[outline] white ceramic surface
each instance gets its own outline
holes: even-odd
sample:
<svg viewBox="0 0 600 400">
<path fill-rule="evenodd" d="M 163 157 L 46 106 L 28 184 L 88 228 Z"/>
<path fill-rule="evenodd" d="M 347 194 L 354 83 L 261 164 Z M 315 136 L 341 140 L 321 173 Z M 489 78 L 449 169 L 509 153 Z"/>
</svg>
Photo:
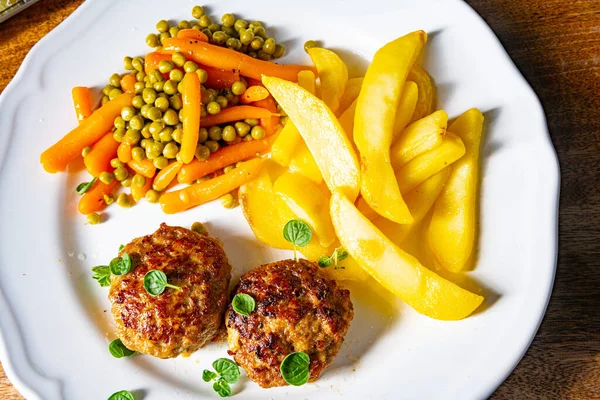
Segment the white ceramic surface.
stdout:
<svg viewBox="0 0 600 400">
<path fill-rule="evenodd" d="M 486 310 L 460 322 L 439 322 L 420 315 L 408 308 L 378 291 L 351 288 L 357 313 L 339 356 L 318 382 L 303 387 L 262 390 L 246 379 L 234 387 L 242 399 L 434 399 L 480 399 L 489 395 L 515 367 L 530 343 L 543 316 L 553 282 L 557 248 L 558 166 L 540 103 L 487 26 L 466 4 L 457 0 L 373 0 L 366 2 L 347 0 L 287 2 L 234 0 L 208 3 L 212 15 L 233 11 L 244 18 L 268 21 L 270 30 L 292 50 L 284 61 L 309 63 L 301 45 L 308 39 L 321 39 L 327 47 L 336 49 L 354 66 L 352 74 L 357 75 L 377 48 L 393 38 L 419 28 L 431 33 L 423 62 L 438 83 L 440 104 L 453 118 L 471 106 L 485 111 L 486 129 L 482 163 L 481 237 L 477 269 L 468 275 L 486 289 Z M 193 1 L 90 0 L 34 47 L 0 100 L 0 357 L 10 379 L 28 399 L 105 399 L 116 390 L 131 389 L 146 400 L 216 398 L 209 385 L 201 381 L 201 370 L 226 351 L 225 345 L 211 345 L 188 358 L 163 361 L 144 356 L 116 360 L 107 352 L 107 345 L 114 337 L 106 290 L 91 279 L 90 267 L 109 262 L 122 242 L 154 231 L 161 222 L 188 227 L 195 220 L 207 222 L 211 233 L 221 238 L 234 266 L 234 279 L 252 267 L 287 255 L 257 243 L 238 208 L 230 212 L 213 203 L 176 216 L 163 215 L 158 207 L 143 202 L 126 212 L 111 206 L 107 223 L 90 227 L 75 210 L 78 198 L 73 189 L 85 175 L 45 174 L 39 163 L 39 153 L 76 125 L 69 88 L 80 84 L 101 88 L 112 73 L 121 70 L 123 56 L 145 53 L 144 37 L 160 18 L 189 19 Z"/>
</svg>

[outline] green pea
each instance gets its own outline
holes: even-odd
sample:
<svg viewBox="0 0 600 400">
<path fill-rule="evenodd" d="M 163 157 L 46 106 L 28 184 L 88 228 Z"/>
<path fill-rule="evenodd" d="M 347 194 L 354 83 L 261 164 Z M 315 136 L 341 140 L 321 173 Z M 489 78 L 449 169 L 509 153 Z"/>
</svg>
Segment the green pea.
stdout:
<svg viewBox="0 0 600 400">
<path fill-rule="evenodd" d="M 145 83 L 143 82 L 136 82 L 134 85 L 134 90 L 136 95 L 138 95 L 142 93 L 144 88 L 145 88 Z"/>
<path fill-rule="evenodd" d="M 169 159 L 172 159 L 176 158 L 177 154 L 178 154 L 179 150 L 178 146 L 174 143 L 173 142 L 169 142 L 164 146 L 163 153 L 164 156 Z"/>
<path fill-rule="evenodd" d="M 217 96 L 216 102 L 220 105 L 221 109 L 226 108 L 228 104 L 227 98 L 223 96 Z"/>
<path fill-rule="evenodd" d="M 241 19 L 239 19 L 235 21 L 234 25 L 234 29 L 237 31 L 239 31 L 243 29 L 245 30 L 248 26 L 248 24 L 245 20 Z"/>
<path fill-rule="evenodd" d="M 109 100 L 112 100 L 117 97 L 123 93 L 121 89 L 115 88 L 111 90 L 109 96 Z"/>
<path fill-rule="evenodd" d="M 133 145 L 137 144 L 141 139 L 141 134 L 139 130 L 129 129 L 128 129 L 125 134 L 124 139 L 128 144 Z"/>
<path fill-rule="evenodd" d="M 310 48 L 317 47 L 317 42 L 313 40 L 309 40 L 304 43 L 304 50 L 306 51 Z"/>
<path fill-rule="evenodd" d="M 124 65 L 124 69 L 129 70 L 129 71 L 134 69 L 132 65 L 132 58 L 128 56 L 125 56 L 123 60 Z"/>
<path fill-rule="evenodd" d="M 159 63 L 158 68 L 161 73 L 168 73 L 174 68 L 174 64 L 172 61 L 166 60 L 161 60 Z"/>
<path fill-rule="evenodd" d="M 170 79 L 176 82 L 180 82 L 183 78 L 183 74 L 184 75 L 182 71 L 177 69 L 173 69 L 169 74 L 169 79 Z"/>
<path fill-rule="evenodd" d="M 169 37 L 177 37 L 178 34 L 180 30 L 180 28 L 176 26 L 174 26 L 170 28 L 168 34 L 169 32 Z M 162 43 L 162 40 L 161 41 Z"/>
<path fill-rule="evenodd" d="M 253 30 L 254 35 L 260 37 L 264 39 L 267 37 L 266 30 L 261 26 L 257 26 L 259 27 L 254 27 Z"/>
<path fill-rule="evenodd" d="M 172 37 L 171 33 L 168 31 L 160 34 L 159 39 L 162 46 L 164 40 Z M 174 28 L 177 29 L 179 28 Z"/>
<path fill-rule="evenodd" d="M 139 82 L 145 82 L 147 78 L 147 76 L 145 72 L 144 71 L 140 71 L 136 73 L 136 80 Z"/>
<path fill-rule="evenodd" d="M 155 89 L 145 88 L 142 92 L 142 97 L 145 103 L 148 104 L 152 104 L 156 101 L 157 95 Z"/>
<path fill-rule="evenodd" d="M 117 129 L 113 132 L 113 137 L 115 140 L 116 141 L 120 143 L 122 142 L 125 134 L 125 129 L 121 128 Z"/>
<path fill-rule="evenodd" d="M 199 19 L 198 24 L 203 28 L 207 28 L 210 24 L 211 26 L 212 22 L 211 18 L 207 15 L 202 15 Z"/>
<path fill-rule="evenodd" d="M 99 180 L 103 183 L 107 185 L 113 182 L 114 178 L 115 178 L 114 174 L 110 172 L 105 171 L 99 174 Z"/>
<path fill-rule="evenodd" d="M 149 119 L 153 120 L 151 121 L 156 121 L 162 118 L 162 110 L 157 107 L 153 107 L 149 109 L 147 113 Z"/>
<path fill-rule="evenodd" d="M 198 19 L 200 19 L 204 14 L 204 10 L 202 6 L 194 6 L 192 9 L 192 14 L 193 18 Z"/>
<path fill-rule="evenodd" d="M 145 156 L 145 152 L 143 148 L 139 147 L 134 147 L 131 152 L 131 155 L 134 160 L 139 162 L 140 161 L 144 160 Z"/>
<path fill-rule="evenodd" d="M 206 109 L 206 105 L 201 105 L 201 118 L 207 117 L 208 113 Z"/>
<path fill-rule="evenodd" d="M 221 30 L 221 26 L 220 25 L 215 23 L 211 23 L 208 27 L 209 31 L 210 29 L 211 33 L 213 33 L 217 31 Z M 209 37 L 209 38 L 213 35 L 211 35 L 207 37 Z"/>
<path fill-rule="evenodd" d="M 234 16 L 230 13 L 227 13 L 222 16 L 221 21 L 224 26 L 230 27 L 234 26 L 234 25 L 236 21 Z"/>
<path fill-rule="evenodd" d="M 222 139 L 227 142 L 233 142 L 237 137 L 236 129 L 232 126 L 228 125 L 222 129 Z"/>
<path fill-rule="evenodd" d="M 208 75 L 206 70 L 200 68 L 196 70 L 200 83 L 202 84 L 206 83 L 207 79 L 208 79 Z"/>
<path fill-rule="evenodd" d="M 160 44 L 159 36 L 154 33 L 149 33 L 151 34 L 148 34 L 145 40 L 147 45 L 150 47 L 155 48 L 159 46 Z"/>
<path fill-rule="evenodd" d="M 160 197 L 159 193 L 156 191 L 152 189 L 147 191 L 145 196 L 146 200 L 150 203 L 157 203 Z"/>
<path fill-rule="evenodd" d="M 135 112 L 134 108 L 130 106 L 125 106 L 127 107 L 123 107 L 121 111 L 121 116 L 124 121 L 130 121 L 135 114 Z"/>
<path fill-rule="evenodd" d="M 266 39 L 262 49 L 264 52 L 270 55 L 273 55 L 275 51 L 276 43 L 274 39 L 270 38 Z"/>
<path fill-rule="evenodd" d="M 174 65 L 182 68 L 186 61 L 186 59 L 185 55 L 180 52 L 177 52 L 172 54 L 171 59 Z"/>
<path fill-rule="evenodd" d="M 93 213 L 86 216 L 87 223 L 90 225 L 96 225 L 100 223 L 101 221 L 101 215 L 97 213 Z"/>
<path fill-rule="evenodd" d="M 240 121 L 235 123 L 235 127 L 237 134 L 241 137 L 243 137 L 247 135 L 250 131 L 251 127 L 246 123 Z"/>
<path fill-rule="evenodd" d="M 238 51 L 242 48 L 242 44 L 240 40 L 236 38 L 232 37 L 231 37 L 226 40 L 226 47 L 230 48 L 230 49 Z"/>
<path fill-rule="evenodd" d="M 240 40 L 242 44 L 249 45 L 254 39 L 254 34 L 252 31 L 248 30 L 240 30 Z"/>
<path fill-rule="evenodd" d="M 112 85 L 108 84 L 102 89 L 102 93 L 107 96 L 109 95 L 112 89 L 114 89 L 114 87 Z"/>
<path fill-rule="evenodd" d="M 203 234 L 207 234 L 207 230 L 203 223 L 198 222 L 194 222 L 191 227 L 191 230 L 198 233 Z"/>
<path fill-rule="evenodd" d="M 175 94 L 169 98 L 169 103 L 172 108 L 177 111 L 181 110 L 183 106 L 182 100 L 180 95 L 179 94 Z"/>
<path fill-rule="evenodd" d="M 265 129 L 261 126 L 257 126 L 259 125 L 255 126 L 254 126 L 251 131 L 251 135 L 253 139 L 258 140 L 263 139 L 266 135 Z"/>
<path fill-rule="evenodd" d="M 251 42 L 249 47 L 256 51 L 261 50 L 264 44 L 264 40 L 260 37 L 255 37 Z"/>
<path fill-rule="evenodd" d="M 116 180 L 120 182 L 128 178 L 128 170 L 123 166 L 118 166 L 114 171 L 114 176 Z"/>
<path fill-rule="evenodd" d="M 261 22 L 259 21 L 252 21 L 251 20 L 250 25 L 254 25 L 252 26 L 255 27 L 263 26 Z"/>
<path fill-rule="evenodd" d="M 222 129 L 218 126 L 213 126 L 208 129 L 208 135 L 211 141 L 217 141 L 221 140 L 222 136 Z"/>
<path fill-rule="evenodd" d="M 123 167 L 124 165 L 118 158 L 114 158 L 110 160 L 110 164 L 112 168 L 116 169 L 120 167 Z"/>
<path fill-rule="evenodd" d="M 170 79 L 166 81 L 165 81 L 163 85 L 163 91 L 168 95 L 172 95 L 176 93 L 177 92 L 176 83 L 176 82 Z"/>
<path fill-rule="evenodd" d="M 158 97 L 155 101 L 154 105 L 162 112 L 166 111 L 169 107 L 169 101 L 167 98 L 163 97 Z"/>
<path fill-rule="evenodd" d="M 199 130 L 198 141 L 199 143 L 203 143 L 207 141 L 208 139 L 208 130 L 205 128 L 200 128 Z"/>
<path fill-rule="evenodd" d="M 234 38 L 238 36 L 238 34 L 234 28 L 232 27 L 228 27 L 221 25 L 221 31 L 228 35 L 227 36 L 231 38 L 232 37 Z"/>
<path fill-rule="evenodd" d="M 172 126 L 176 125 L 179 121 L 179 119 L 176 111 L 172 109 L 169 109 L 164 112 L 163 117 L 163 121 L 168 125 Z"/>
<path fill-rule="evenodd" d="M 218 30 L 212 34 L 212 42 L 217 45 L 224 45 L 229 37 L 225 32 Z"/>
<path fill-rule="evenodd" d="M 139 187 L 143 187 L 146 183 L 146 179 L 143 175 L 139 174 L 136 174 L 132 179 L 132 185 Z"/>
<path fill-rule="evenodd" d="M 109 97 L 105 95 L 106 96 L 102 96 L 101 100 L 101 104 L 103 105 L 107 103 L 109 101 L 110 101 Z"/>
<path fill-rule="evenodd" d="M 220 201 L 223 207 L 229 209 L 234 207 L 235 205 L 235 199 L 231 193 L 229 193 L 220 197 Z"/>
<path fill-rule="evenodd" d="M 285 52 L 285 46 L 281 44 L 277 43 L 276 45 L 275 43 L 275 48 L 273 54 L 272 53 L 273 58 L 279 58 L 283 56 Z"/>
<path fill-rule="evenodd" d="M 209 158 L 211 153 L 209 148 L 205 146 L 201 145 L 198 145 L 195 152 L 195 157 L 200 161 L 204 161 L 208 159 Z"/>
<path fill-rule="evenodd" d="M 121 193 L 118 197 L 116 201 L 119 206 L 125 208 L 130 208 L 132 205 L 133 201 L 130 195 L 129 195 L 125 193 Z"/>
<path fill-rule="evenodd" d="M 165 20 L 160 20 L 156 25 L 156 29 L 161 33 L 166 32 L 169 28 L 170 27 L 169 23 Z"/>
<path fill-rule="evenodd" d="M 259 121 L 258 119 L 246 119 L 245 122 L 246 123 L 252 127 L 258 125 Z"/>
<path fill-rule="evenodd" d="M 209 148 L 210 152 L 212 153 L 216 152 L 219 148 L 220 147 L 218 142 L 210 140 L 209 140 L 205 142 L 204 145 Z"/>
<path fill-rule="evenodd" d="M 143 58 L 139 57 L 135 57 L 134 59 L 133 57 L 132 64 L 133 68 L 138 71 L 143 71 L 144 69 L 144 62 Z"/>
<path fill-rule="evenodd" d="M 117 116 L 115 119 L 113 124 L 115 128 L 120 129 L 118 128 L 123 128 L 123 130 L 126 126 L 126 123 L 124 119 L 120 116 Z"/>
<path fill-rule="evenodd" d="M 222 89 L 220 93 L 221 93 L 221 96 L 225 97 L 229 103 L 234 97 L 234 95 L 231 90 L 232 89 L 225 88 L 227 89 Z"/>
<path fill-rule="evenodd" d="M 209 38 L 213 37 L 212 36 L 212 32 L 211 30 L 207 28 L 204 28 L 200 31 L 203 33 Z"/>
<path fill-rule="evenodd" d="M 115 73 L 110 76 L 109 81 L 112 86 L 118 88 L 120 88 L 120 82 L 121 78 L 119 74 Z"/>
<path fill-rule="evenodd" d="M 198 69 L 198 65 L 195 62 L 191 61 L 186 61 L 183 68 L 184 68 L 185 72 L 188 73 L 194 72 Z"/>
<path fill-rule="evenodd" d="M 159 134 L 159 138 L 161 141 L 162 142 L 169 142 L 172 140 L 172 136 L 173 128 L 169 127 L 165 127 Z"/>
<path fill-rule="evenodd" d="M 130 187 L 131 185 L 131 178 L 129 177 L 127 178 L 122 181 L 121 180 L 121 185 L 124 187 Z"/>
<path fill-rule="evenodd" d="M 159 70 L 155 69 L 150 72 L 149 77 L 150 82 L 153 84 L 157 82 L 163 81 L 164 79 L 162 75 Z"/>
<path fill-rule="evenodd" d="M 144 121 L 143 117 L 139 115 L 135 115 L 130 119 L 129 123 L 129 127 L 132 129 L 141 131 L 144 126 Z"/>
<path fill-rule="evenodd" d="M 140 109 L 140 114 L 145 118 L 147 118 L 147 111 L 154 105 L 152 104 L 144 104 Z"/>
<path fill-rule="evenodd" d="M 83 148 L 81 152 L 82 157 L 85 158 L 89 153 L 92 149 L 92 147 L 91 146 L 87 146 Z"/>
<path fill-rule="evenodd" d="M 145 150 L 146 150 L 149 144 L 153 143 L 153 140 L 149 138 L 143 138 L 140 143 L 140 147 Z"/>
<path fill-rule="evenodd" d="M 235 81 L 237 82 L 234 82 L 231 88 L 232 93 L 236 95 L 241 95 L 245 92 L 247 88 L 245 83 L 240 81 Z"/>
<path fill-rule="evenodd" d="M 207 112 L 212 115 L 219 114 L 221 110 L 220 104 L 218 102 L 214 101 L 213 101 L 207 104 Z"/>
<path fill-rule="evenodd" d="M 156 92 L 158 92 L 159 97 L 162 93 L 164 88 L 164 81 L 158 81 L 154 83 L 153 87 Z"/>
<path fill-rule="evenodd" d="M 238 104 L 240 99 L 240 96 L 232 94 L 231 99 L 228 99 L 229 105 L 234 106 Z"/>
<path fill-rule="evenodd" d="M 172 137 L 175 142 L 180 144 L 182 140 L 183 133 L 183 129 L 179 128 L 177 128 L 173 130 Z"/>
<path fill-rule="evenodd" d="M 146 147 L 146 157 L 151 160 L 153 160 L 161 156 L 162 153 L 164 149 L 164 145 L 162 143 L 158 142 L 153 142 Z"/>
<path fill-rule="evenodd" d="M 169 161 L 166 157 L 162 156 L 156 157 L 153 161 L 154 166 L 158 169 L 163 169 L 167 167 L 169 163 Z"/>
<path fill-rule="evenodd" d="M 189 21 L 185 20 L 180 20 L 178 24 L 178 27 L 182 29 L 189 29 L 191 25 L 190 25 Z"/>
<path fill-rule="evenodd" d="M 270 61 L 272 57 L 270 54 L 268 54 L 261 49 L 261 50 L 258 51 L 257 54 L 258 59 L 265 61 Z"/>
</svg>

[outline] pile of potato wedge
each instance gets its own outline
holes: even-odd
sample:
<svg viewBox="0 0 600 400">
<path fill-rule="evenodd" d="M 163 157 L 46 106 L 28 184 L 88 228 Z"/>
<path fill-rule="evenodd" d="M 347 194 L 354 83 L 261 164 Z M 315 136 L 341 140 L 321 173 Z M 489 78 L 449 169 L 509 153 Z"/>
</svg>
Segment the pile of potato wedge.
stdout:
<svg viewBox="0 0 600 400">
<path fill-rule="evenodd" d="M 436 89 L 428 73 L 416 63 L 427 38 L 426 32 L 416 31 L 392 41 L 377 51 L 364 77 L 349 79 L 347 65 L 333 52 L 323 48 L 312 48 L 307 50 L 318 71 L 318 79 L 312 71 L 302 71 L 298 76 L 298 84 L 264 75 L 262 82 L 289 117 L 272 147 L 271 157 L 257 178 L 243 185 L 239 190 L 240 205 L 256 237 L 266 245 L 288 250 L 292 246 L 282 237 L 282 228 L 290 219 L 302 219 L 314 232 L 312 243 L 300 250 L 306 258 L 315 261 L 322 256 L 330 256 L 336 248 L 343 248 L 351 255 L 338 265 L 324 269 L 337 279 L 361 281 L 372 278 L 420 313 L 436 319 L 457 320 L 469 316 L 481 305 L 483 297 L 462 288 L 433 271 L 442 267 L 453 274 L 462 271 L 471 259 L 476 240 L 479 150 L 484 116 L 476 109 L 468 110 L 448 126 L 448 115 L 442 110 L 436 110 Z M 405 243 L 411 235 L 421 246 L 421 250 L 408 252 Z"/>
</svg>

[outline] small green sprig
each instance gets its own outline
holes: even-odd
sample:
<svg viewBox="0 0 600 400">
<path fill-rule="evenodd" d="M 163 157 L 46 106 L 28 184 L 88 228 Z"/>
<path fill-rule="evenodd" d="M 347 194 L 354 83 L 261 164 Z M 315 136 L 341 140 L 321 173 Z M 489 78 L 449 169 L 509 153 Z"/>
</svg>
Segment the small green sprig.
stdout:
<svg viewBox="0 0 600 400">
<path fill-rule="evenodd" d="M 232 301 L 232 306 L 233 310 L 237 313 L 245 316 L 249 316 L 254 310 L 256 306 L 255 301 L 253 297 L 247 294 L 236 294 Z"/>
<path fill-rule="evenodd" d="M 282 362 L 280 366 L 280 371 L 283 378 L 288 384 L 295 386 L 300 386 L 305 384 L 310 379 L 310 369 L 309 371 L 310 359 L 307 353 L 301 352 L 295 352 L 287 355 Z"/>
<path fill-rule="evenodd" d="M 230 385 L 238 382 L 240 375 L 239 366 L 232 360 L 225 358 L 219 358 L 213 362 L 212 366 L 216 372 L 208 370 L 207 369 L 203 371 L 202 378 L 206 383 L 213 381 L 213 390 L 222 397 L 227 397 L 231 396 L 232 392 Z"/>
<path fill-rule="evenodd" d="M 89 191 L 94 184 L 96 182 L 97 178 L 93 178 L 90 182 L 84 182 L 80 184 L 76 187 L 76 190 L 77 194 L 82 195 Z"/>
<path fill-rule="evenodd" d="M 153 296 L 157 296 L 163 293 L 167 287 L 173 289 L 177 291 L 181 291 L 181 287 L 167 283 L 169 282 L 165 273 L 159 270 L 151 270 L 146 273 L 144 277 L 143 284 L 145 289 L 149 294 Z"/>
<path fill-rule="evenodd" d="M 297 260 L 297 247 L 304 247 L 308 245 L 312 239 L 312 232 L 310 227 L 304 222 L 300 220 L 291 220 L 286 223 L 283 229 L 283 235 L 285 239 L 293 245 L 294 256 L 294 260 Z"/>
<path fill-rule="evenodd" d="M 109 266 L 96 266 L 91 269 L 93 273 L 92 278 L 96 280 L 97 280 L 101 287 L 106 287 L 110 285 L 110 278 L 111 274 Z"/>
<path fill-rule="evenodd" d="M 325 256 L 321 256 L 318 261 L 319 268 L 327 268 L 334 264 L 334 269 L 339 269 L 344 267 L 338 267 L 338 262 L 340 262 L 347 258 L 349 254 L 345 249 L 341 248 L 336 248 L 333 253 L 330 257 Z"/>
<path fill-rule="evenodd" d="M 109 345 L 109 351 L 113 357 L 117 358 L 130 357 L 134 355 L 135 353 L 136 352 L 129 349 L 122 343 L 121 339 L 114 339 Z"/>
<path fill-rule="evenodd" d="M 135 399 L 132 393 L 126 390 L 122 390 L 120 391 L 115 393 L 111 395 L 108 399 L 109 400 L 135 400 Z"/>
</svg>

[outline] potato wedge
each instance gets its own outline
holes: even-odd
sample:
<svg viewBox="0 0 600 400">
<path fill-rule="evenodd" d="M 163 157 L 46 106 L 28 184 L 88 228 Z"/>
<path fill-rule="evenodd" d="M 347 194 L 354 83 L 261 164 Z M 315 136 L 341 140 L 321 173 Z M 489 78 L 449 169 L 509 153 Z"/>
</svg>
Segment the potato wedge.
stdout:
<svg viewBox="0 0 600 400">
<path fill-rule="evenodd" d="M 427 37 L 424 31 L 416 31 L 392 41 L 377 51 L 367 71 L 357 102 L 354 126 L 354 140 L 360 153 L 361 163 L 361 175 L 360 190 L 367 203 L 379 214 L 395 222 L 402 223 L 412 223 L 412 218 L 399 190 L 390 161 L 390 148 L 392 141 L 396 113 L 407 75 L 419 55 Z"/>
<path fill-rule="evenodd" d="M 321 98 L 334 114 L 338 108 L 348 80 L 348 68 L 338 55 L 332 51 L 324 48 L 313 47 L 313 48 L 306 49 L 317 69 L 321 85 Z"/>
<path fill-rule="evenodd" d="M 324 103 L 306 90 L 295 84 L 282 79 L 264 76 L 262 80 L 264 84 L 297 127 L 311 152 L 320 170 L 327 185 L 330 190 L 340 189 L 346 193 L 349 198 L 356 199 L 359 191 L 360 177 L 358 160 L 351 143 L 335 116 Z"/>
<path fill-rule="evenodd" d="M 427 235 L 428 244 L 438 262 L 451 272 L 458 272 L 464 267 L 471 255 L 474 246 L 476 225 L 476 213 L 478 198 L 478 181 L 480 145 L 482 136 L 483 116 L 478 109 L 470 109 L 458 118 L 449 128 L 463 140 L 466 150 L 465 155 L 453 165 L 453 171 L 444 190 L 435 204 Z"/>
<path fill-rule="evenodd" d="M 418 86 L 413 81 L 407 81 L 404 86 L 402 95 L 397 109 L 393 131 L 392 142 L 393 142 L 398 138 L 409 123 L 414 113 L 418 98 Z"/>
<path fill-rule="evenodd" d="M 347 83 L 341 98 L 340 97 L 339 106 L 335 114 L 339 117 L 344 113 L 357 98 L 360 92 L 364 78 L 361 77 L 354 78 L 348 79 Z"/>
<path fill-rule="evenodd" d="M 419 65 L 415 63 L 409 73 L 408 80 L 414 81 L 418 86 L 418 99 L 414 113 L 410 121 L 411 123 L 424 117 L 431 114 L 436 109 L 437 93 L 436 86 L 428 73 Z"/>
<path fill-rule="evenodd" d="M 336 191 L 332 195 L 330 207 L 333 224 L 343 246 L 366 271 L 377 281 L 420 313 L 436 319 L 445 320 L 460 320 L 472 314 L 483 301 L 483 297 L 468 291 L 443 278 L 421 265 L 418 260 L 396 246 L 388 239 L 367 219 L 363 216 L 343 193 Z"/>
<path fill-rule="evenodd" d="M 323 177 L 319 168 L 313 156 L 303 140 L 302 140 L 295 151 L 289 164 L 289 170 L 292 172 L 297 173 L 309 179 L 317 184 L 321 184 L 323 181 Z"/>
<path fill-rule="evenodd" d="M 390 154 L 392 166 L 395 170 L 400 167 L 420 154 L 432 149 L 437 146 L 442 142 L 446 132 L 448 117 L 445 111 L 439 110 L 421 119 L 414 122 L 405 129 L 391 147 Z"/>
<path fill-rule="evenodd" d="M 274 183 L 274 190 L 284 201 L 287 205 L 298 218 L 306 222 L 317 236 L 321 245 L 325 247 L 331 246 L 337 238 L 331 221 L 328 204 L 329 204 L 330 194 L 327 188 L 316 184 L 312 181 L 298 174 L 288 172 L 281 175 Z"/>
<path fill-rule="evenodd" d="M 408 193 L 428 178 L 435 174 L 462 157 L 465 153 L 465 147 L 461 139 L 449 131 L 440 145 L 416 157 L 401 167 L 396 172 L 396 177 L 401 193 Z"/>
</svg>

